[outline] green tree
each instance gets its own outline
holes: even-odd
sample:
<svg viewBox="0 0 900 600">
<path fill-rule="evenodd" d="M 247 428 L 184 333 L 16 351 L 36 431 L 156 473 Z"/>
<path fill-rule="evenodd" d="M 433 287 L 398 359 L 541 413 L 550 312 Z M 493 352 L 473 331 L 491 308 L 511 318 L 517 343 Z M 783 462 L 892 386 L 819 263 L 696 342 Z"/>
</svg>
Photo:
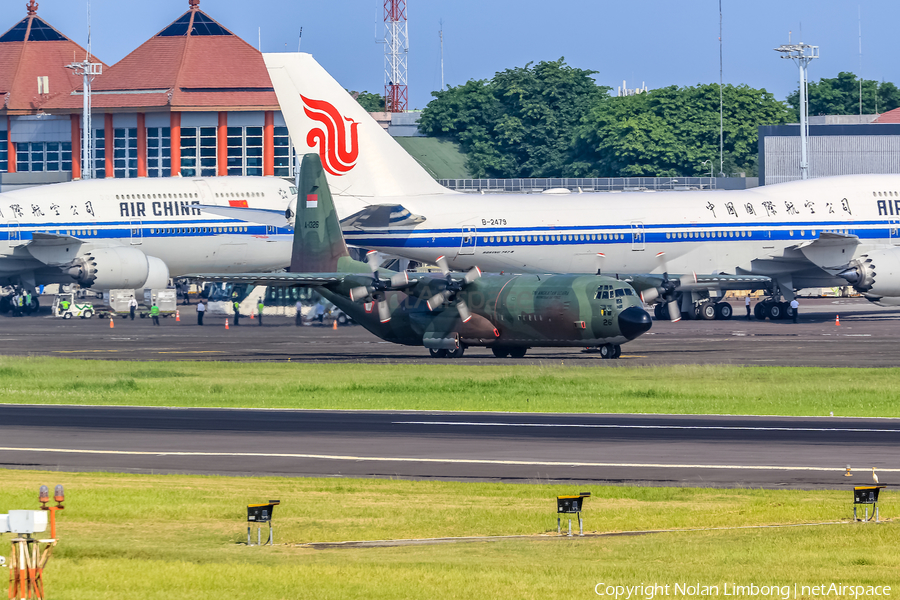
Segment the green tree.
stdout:
<svg viewBox="0 0 900 600">
<path fill-rule="evenodd" d="M 384 97 L 378 94 L 365 91 L 361 92 L 349 92 L 367 112 L 384 112 Z"/>
<path fill-rule="evenodd" d="M 427 135 L 452 138 L 460 144 L 467 157 L 467 168 L 474 177 L 548 177 L 561 175 L 570 160 L 572 139 L 580 121 L 595 103 L 605 96 L 609 88 L 597 85 L 592 78 L 593 72 L 568 66 L 561 57 L 558 61 L 548 61 L 498 72 L 492 80 L 470 81 L 463 85 L 432 93 L 434 98 L 425 109 L 419 122 L 420 130 Z"/>
<path fill-rule="evenodd" d="M 900 91 L 893 83 L 885 82 L 879 83 L 873 80 L 862 80 L 862 90 L 860 90 L 860 79 L 851 72 L 840 72 L 836 78 L 822 78 L 817 82 L 809 82 L 809 115 L 851 115 L 860 114 L 860 91 L 862 95 L 862 114 L 882 113 L 900 107 Z M 799 88 L 787 97 L 787 103 L 792 107 L 794 120 L 799 120 Z"/>
<path fill-rule="evenodd" d="M 577 129 L 570 163 L 563 173 L 576 177 L 646 176 L 700 176 L 709 173 L 709 164 L 703 165 L 703 161 L 712 161 L 714 174 L 719 172 L 719 88 L 718 83 L 681 88 L 672 86 L 629 97 L 606 97 L 597 102 Z M 724 153 L 726 174 L 741 172 L 751 175 L 757 174 L 758 126 L 783 123 L 789 120 L 789 110 L 783 102 L 777 101 L 769 92 L 748 87 L 727 85 L 723 88 L 724 104 Z"/>
</svg>

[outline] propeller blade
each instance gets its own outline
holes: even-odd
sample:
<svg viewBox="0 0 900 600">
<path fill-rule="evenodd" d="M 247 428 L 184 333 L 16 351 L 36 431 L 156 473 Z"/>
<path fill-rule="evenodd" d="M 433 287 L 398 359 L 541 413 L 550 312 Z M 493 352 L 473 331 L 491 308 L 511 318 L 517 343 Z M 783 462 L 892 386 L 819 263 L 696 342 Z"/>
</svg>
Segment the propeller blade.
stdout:
<svg viewBox="0 0 900 600">
<path fill-rule="evenodd" d="M 366 260 L 372 272 L 375 273 L 381 265 L 382 261 L 381 257 L 377 251 L 372 250 L 368 252 L 366 256 Z"/>
<path fill-rule="evenodd" d="M 357 302 L 364 299 L 370 295 L 370 289 L 366 286 L 355 287 L 350 289 L 349 296 L 352 301 Z"/>
<path fill-rule="evenodd" d="M 450 271 L 446 258 L 442 255 L 443 256 L 438 257 L 435 263 L 440 269 L 443 275 L 448 275 Z"/>
<path fill-rule="evenodd" d="M 391 312 L 390 308 L 386 299 L 381 300 L 377 301 L 379 317 L 381 323 L 383 324 L 389 322 L 391 319 Z"/>
<path fill-rule="evenodd" d="M 470 284 L 482 276 L 480 269 L 476 266 L 466 273 L 464 280 L 466 284 Z"/>
<path fill-rule="evenodd" d="M 693 285 L 691 284 L 696 284 L 698 280 L 695 272 L 687 274 L 681 276 L 679 280 L 679 287 L 684 286 Z"/>
<path fill-rule="evenodd" d="M 430 311 L 434 311 L 441 307 L 447 300 L 450 294 L 451 293 L 446 290 L 434 294 L 431 298 L 428 299 L 426 303 Z"/>
<path fill-rule="evenodd" d="M 472 317 L 472 315 L 468 308 L 466 303 L 462 300 L 457 301 L 457 309 L 459 313 L 463 323 L 468 322 Z"/>
<path fill-rule="evenodd" d="M 408 286 L 409 282 L 409 277 L 407 271 L 402 271 L 392 276 L 390 280 L 390 286 L 395 288 Z"/>
<path fill-rule="evenodd" d="M 597 275 L 601 275 L 603 263 L 605 259 L 605 253 L 597 253 L 595 261 L 596 261 L 596 265 L 597 269 L 596 268 Z"/>
<path fill-rule="evenodd" d="M 668 310 L 671 323 L 677 322 L 681 320 L 681 314 L 679 306 L 677 301 L 673 301 L 668 303 Z"/>
<path fill-rule="evenodd" d="M 649 305 L 654 303 L 661 295 L 659 288 L 651 288 L 640 293 L 641 298 L 644 303 Z"/>
</svg>

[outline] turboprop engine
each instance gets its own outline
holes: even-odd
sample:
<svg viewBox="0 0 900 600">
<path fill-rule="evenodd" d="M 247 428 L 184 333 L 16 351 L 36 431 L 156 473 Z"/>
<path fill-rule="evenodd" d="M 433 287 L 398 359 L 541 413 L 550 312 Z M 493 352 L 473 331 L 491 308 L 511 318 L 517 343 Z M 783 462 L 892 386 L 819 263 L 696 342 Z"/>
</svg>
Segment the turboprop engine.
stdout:
<svg viewBox="0 0 900 600">
<path fill-rule="evenodd" d="M 100 289 L 155 288 L 164 288 L 168 285 L 169 273 L 168 268 L 164 262 L 156 257 L 148 256 L 136 248 L 124 247 L 95 248 L 77 257 L 62 270 L 82 286 Z"/>
<path fill-rule="evenodd" d="M 900 248 L 891 248 L 864 254 L 850 263 L 850 268 L 839 274 L 868 299 L 874 301 L 881 301 L 887 297 L 895 298 L 892 306 L 900 302 Z"/>
</svg>

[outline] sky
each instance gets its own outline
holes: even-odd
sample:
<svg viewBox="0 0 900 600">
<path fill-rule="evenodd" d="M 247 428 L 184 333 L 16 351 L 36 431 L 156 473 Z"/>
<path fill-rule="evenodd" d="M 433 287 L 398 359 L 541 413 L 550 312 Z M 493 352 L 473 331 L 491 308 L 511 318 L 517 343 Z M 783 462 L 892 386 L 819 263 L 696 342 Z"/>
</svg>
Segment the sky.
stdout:
<svg viewBox="0 0 900 600">
<path fill-rule="evenodd" d="M 460 85 L 471 79 L 489 79 L 498 71 L 563 57 L 570 66 L 596 71 L 596 82 L 616 89 L 625 79 L 629 88 L 646 83 L 648 88 L 718 82 L 719 78 L 719 0 L 542 0 L 408 0 L 410 108 L 423 108 L 441 84 L 439 30 L 443 20 L 445 84 Z M 798 70 L 791 61 L 784 60 L 772 49 L 790 40 L 819 45 L 821 58 L 810 64 L 810 80 L 836 76 L 839 71 L 861 72 L 865 78 L 900 83 L 900 63 L 893 54 L 892 44 L 900 18 L 900 3 L 896 0 L 793 0 L 723 0 L 724 82 L 765 89 L 781 100 L 797 88 Z M 297 51 L 301 26 L 303 30 L 301 50 L 312 54 L 346 89 L 382 93 L 384 84 L 384 46 L 375 42 L 384 36 L 383 0 L 201 0 L 200 8 L 229 29 L 264 52 Z M 188 0 L 91 0 L 93 54 L 113 65 L 188 9 Z M 41 0 L 38 14 L 74 41 L 87 44 L 87 0 Z M 7 30 L 25 15 L 26 0 L 0 0 L 0 30 Z M 860 64 L 860 24 L 862 31 L 862 60 Z"/>
</svg>

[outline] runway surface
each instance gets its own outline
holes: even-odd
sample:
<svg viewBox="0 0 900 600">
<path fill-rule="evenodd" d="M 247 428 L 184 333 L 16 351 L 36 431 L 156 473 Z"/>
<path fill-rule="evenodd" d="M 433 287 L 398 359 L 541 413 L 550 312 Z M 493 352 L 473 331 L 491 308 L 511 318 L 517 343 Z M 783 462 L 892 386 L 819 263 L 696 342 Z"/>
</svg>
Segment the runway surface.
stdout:
<svg viewBox="0 0 900 600">
<path fill-rule="evenodd" d="M 581 353 L 578 349 L 531 349 L 523 360 L 497 359 L 485 348 L 469 348 L 462 359 L 442 359 L 455 364 L 559 364 L 593 366 L 676 364 L 735 364 L 842 367 L 888 367 L 900 365 L 900 309 L 882 309 L 862 299 L 801 299 L 801 323 L 747 320 L 738 317 L 744 306 L 734 303 L 736 319 L 728 321 L 655 321 L 650 332 L 623 347 L 622 360 L 601 360 L 598 355 Z M 207 324 L 201 328 L 196 325 L 195 307 L 184 306 L 180 323 L 171 318 L 163 319 L 160 327 L 153 327 L 149 319 L 115 320 L 115 328 L 109 329 L 109 320 L 63 320 L 50 317 L 0 317 L 0 354 L 122 360 L 183 360 L 349 362 L 434 363 L 424 348 L 399 346 L 383 342 L 359 326 L 343 327 L 335 331 L 328 326 L 295 327 L 291 318 L 267 316 L 262 327 L 245 317 L 240 327 L 224 328 L 225 317 L 207 316 Z M 841 326 L 834 325 L 839 314 Z"/>
<path fill-rule="evenodd" d="M 252 475 L 385 477 L 520 482 L 582 482 L 651 485 L 788 488 L 838 488 L 871 483 L 871 466 L 878 466 L 882 484 L 900 480 L 900 419 L 868 419 L 635 415 L 555 415 L 541 414 L 174 409 L 0 405 L 0 467 L 61 470 Z M 848 463 L 856 470 L 853 478 L 843 477 Z"/>
</svg>

